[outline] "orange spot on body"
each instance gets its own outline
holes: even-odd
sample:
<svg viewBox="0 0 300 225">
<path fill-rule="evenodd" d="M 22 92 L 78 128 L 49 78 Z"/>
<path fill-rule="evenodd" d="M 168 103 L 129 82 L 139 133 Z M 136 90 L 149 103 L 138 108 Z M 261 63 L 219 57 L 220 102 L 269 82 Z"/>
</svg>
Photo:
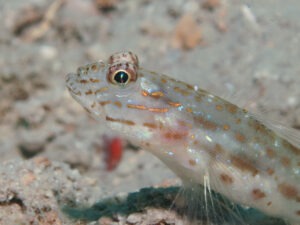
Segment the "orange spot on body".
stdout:
<svg viewBox="0 0 300 225">
<path fill-rule="evenodd" d="M 102 106 L 104 106 L 111 103 L 111 101 L 102 101 L 98 103 Z"/>
<path fill-rule="evenodd" d="M 224 173 L 220 174 L 220 177 L 221 181 L 225 184 L 232 184 L 233 182 L 233 178 L 230 176 Z"/>
<path fill-rule="evenodd" d="M 199 116 L 194 119 L 201 124 L 205 129 L 211 130 L 215 130 L 217 129 L 217 125 L 214 123 L 210 121 L 204 119 L 203 117 Z"/>
<path fill-rule="evenodd" d="M 141 95 L 146 97 L 147 96 L 150 94 L 146 91 L 144 90 L 142 90 L 141 93 Z"/>
<path fill-rule="evenodd" d="M 153 123 L 143 123 L 143 126 L 145 126 L 149 128 L 156 129 L 157 127 L 157 125 Z"/>
<path fill-rule="evenodd" d="M 236 133 L 235 136 L 236 140 L 240 142 L 245 142 L 246 139 L 245 136 L 240 133 Z"/>
<path fill-rule="evenodd" d="M 116 101 L 115 100 L 114 105 L 120 108 L 122 107 L 122 103 L 120 101 Z"/>
<path fill-rule="evenodd" d="M 189 161 L 189 165 L 194 166 L 197 164 L 195 160 L 191 159 L 189 159 L 188 163 Z"/>
<path fill-rule="evenodd" d="M 228 103 L 226 106 L 226 108 L 228 111 L 229 112 L 232 114 L 235 114 L 237 112 L 238 108 L 238 107 L 232 104 Z"/>
<path fill-rule="evenodd" d="M 262 191 L 259 189 L 253 189 L 252 194 L 253 199 L 256 200 L 261 199 L 267 196 L 266 195 L 263 191 Z"/>
<path fill-rule="evenodd" d="M 266 151 L 267 156 L 270 158 L 274 158 L 276 156 L 276 152 L 272 149 L 271 148 L 267 148 Z"/>
<path fill-rule="evenodd" d="M 148 108 L 146 106 L 142 105 L 127 104 L 128 109 L 129 108 L 142 110 L 146 110 Z"/>
<path fill-rule="evenodd" d="M 136 124 L 133 122 L 133 121 L 121 119 L 109 117 L 110 116 L 106 116 L 106 120 L 111 122 L 115 122 L 120 123 L 127 125 L 131 125 L 131 126 Z"/>
<path fill-rule="evenodd" d="M 298 192 L 298 190 L 294 186 L 284 183 L 282 183 L 278 185 L 278 189 L 280 193 L 288 199 L 296 199 Z"/>
<path fill-rule="evenodd" d="M 236 124 L 240 124 L 241 123 L 241 119 L 239 118 L 236 119 Z"/>
<path fill-rule="evenodd" d="M 162 113 L 168 112 L 168 108 L 149 108 L 147 109 L 151 112 L 155 112 Z"/>
<path fill-rule="evenodd" d="M 177 107 L 181 106 L 182 104 L 178 102 L 168 102 L 168 104 L 172 106 Z"/>
<path fill-rule="evenodd" d="M 167 139 L 172 139 L 177 140 L 184 139 L 187 135 L 187 133 L 186 132 L 182 133 L 184 132 L 174 131 L 170 131 L 165 133 L 164 132 L 164 137 Z"/>
<path fill-rule="evenodd" d="M 165 78 L 161 78 L 161 82 L 165 84 L 166 82 L 167 84 L 167 80 Z"/>
<path fill-rule="evenodd" d="M 193 112 L 192 108 L 188 107 L 186 109 L 187 112 L 192 113 Z"/>
<path fill-rule="evenodd" d="M 191 93 L 190 92 L 179 87 L 174 87 L 174 91 L 181 94 L 181 95 L 185 96 L 189 96 Z"/>
<path fill-rule="evenodd" d="M 150 93 L 150 96 L 153 97 L 160 98 L 158 97 L 163 97 L 164 95 L 164 93 L 160 91 L 158 91 Z"/>
<path fill-rule="evenodd" d="M 223 130 L 228 131 L 230 128 L 231 127 L 227 124 L 224 124 L 223 126 Z"/>
<path fill-rule="evenodd" d="M 223 110 L 223 106 L 218 104 L 217 106 L 216 104 L 216 110 L 221 111 Z"/>
<path fill-rule="evenodd" d="M 267 172 L 270 176 L 273 175 L 275 171 L 273 169 L 269 168 L 268 167 Z"/>
<path fill-rule="evenodd" d="M 252 163 L 253 162 L 248 161 L 246 158 L 242 158 L 237 156 L 233 156 L 233 154 L 230 158 L 233 165 L 237 168 L 243 171 L 247 171 L 251 173 L 254 177 L 257 173 L 258 175 L 258 170 L 256 168 Z"/>
<path fill-rule="evenodd" d="M 286 167 L 290 166 L 291 161 L 290 160 L 289 158 L 284 156 L 285 157 L 281 157 L 281 161 L 280 159 L 282 165 Z"/>
</svg>

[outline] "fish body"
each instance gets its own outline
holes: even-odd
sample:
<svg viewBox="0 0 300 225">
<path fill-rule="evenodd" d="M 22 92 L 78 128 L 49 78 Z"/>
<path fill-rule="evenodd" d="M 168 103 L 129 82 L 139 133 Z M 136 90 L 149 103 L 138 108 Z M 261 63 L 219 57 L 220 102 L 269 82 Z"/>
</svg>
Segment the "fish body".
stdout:
<svg viewBox="0 0 300 225">
<path fill-rule="evenodd" d="M 66 77 L 67 86 L 72 96 L 95 118 L 108 126 L 133 143 L 151 152 L 161 160 L 186 183 L 204 185 L 204 178 L 209 176 L 211 189 L 225 196 L 233 202 L 256 208 L 267 214 L 284 219 L 294 224 L 300 224 L 300 147 L 291 143 L 266 126 L 265 123 L 249 112 L 223 99 L 197 87 L 173 79 L 167 76 L 140 68 L 137 56 L 130 52 L 121 52 L 113 55 L 105 62 L 98 62 L 80 67 L 76 73 L 71 73 Z"/>
</svg>

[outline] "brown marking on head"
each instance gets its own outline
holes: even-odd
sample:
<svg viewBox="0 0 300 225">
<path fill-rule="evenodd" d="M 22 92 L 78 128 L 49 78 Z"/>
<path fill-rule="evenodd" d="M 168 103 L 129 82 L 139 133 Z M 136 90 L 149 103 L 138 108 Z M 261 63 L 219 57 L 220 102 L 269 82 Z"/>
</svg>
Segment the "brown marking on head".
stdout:
<svg viewBox="0 0 300 225">
<path fill-rule="evenodd" d="M 284 156 L 282 157 L 281 157 L 280 161 L 283 166 L 285 167 L 289 167 L 291 163 L 291 161 L 288 157 Z"/>
<path fill-rule="evenodd" d="M 184 110 L 186 110 L 186 112 L 191 113 L 193 112 L 192 108 L 188 107 Z"/>
<path fill-rule="evenodd" d="M 97 79 L 90 78 L 90 81 L 93 83 L 99 83 L 100 81 L 101 80 Z"/>
<path fill-rule="evenodd" d="M 297 216 L 300 216 L 300 210 L 299 210 L 295 212 Z"/>
<path fill-rule="evenodd" d="M 266 153 L 269 158 L 274 158 L 276 155 L 276 153 L 272 148 L 268 147 L 266 149 Z"/>
<path fill-rule="evenodd" d="M 160 91 L 157 91 L 150 93 L 150 96 L 155 98 L 159 98 L 164 96 L 164 93 Z"/>
<path fill-rule="evenodd" d="M 86 95 L 90 95 L 94 93 L 93 92 L 92 90 L 89 90 L 85 92 Z"/>
<path fill-rule="evenodd" d="M 116 101 L 115 100 L 114 105 L 120 108 L 122 107 L 122 103 L 120 101 Z"/>
<path fill-rule="evenodd" d="M 157 127 L 157 125 L 153 123 L 143 123 L 143 126 L 153 129 L 156 129 Z"/>
<path fill-rule="evenodd" d="M 136 55 L 129 51 L 130 52 L 119 52 L 114 54 L 109 57 L 108 62 L 109 64 L 113 64 L 119 62 L 127 62 L 131 63 L 137 67 L 139 66 L 139 64 L 138 57 Z"/>
<path fill-rule="evenodd" d="M 166 82 L 167 84 L 167 80 L 165 78 L 161 78 L 161 82 L 165 84 Z"/>
<path fill-rule="evenodd" d="M 83 84 L 85 84 L 89 82 L 88 80 L 83 79 L 82 78 L 79 82 Z"/>
<path fill-rule="evenodd" d="M 217 104 L 215 108 L 217 109 L 215 110 L 222 111 L 223 110 L 223 106 L 219 104 Z"/>
<path fill-rule="evenodd" d="M 228 185 L 233 183 L 233 177 L 229 176 L 228 174 L 222 173 L 220 175 L 220 179 L 224 184 Z"/>
<path fill-rule="evenodd" d="M 278 185 L 278 189 L 281 194 L 288 199 L 296 199 L 297 195 L 298 195 L 298 191 L 296 187 L 292 185 L 286 183 L 282 183 Z"/>
<path fill-rule="evenodd" d="M 107 116 L 106 117 L 106 121 L 121 123 L 123 124 L 132 126 L 136 124 L 133 122 L 133 121 L 116 118 L 114 118 Z"/>
<path fill-rule="evenodd" d="M 230 129 L 230 125 L 226 124 L 223 125 L 223 130 L 228 131 Z"/>
<path fill-rule="evenodd" d="M 97 89 L 95 92 L 95 94 L 101 93 L 107 91 L 108 89 L 108 87 L 104 87 Z"/>
<path fill-rule="evenodd" d="M 169 109 L 167 108 L 148 108 L 148 111 L 153 112 L 161 113 L 165 113 L 169 111 Z"/>
<path fill-rule="evenodd" d="M 148 147 L 151 145 L 149 144 L 151 143 L 147 142 L 144 144 Z"/>
<path fill-rule="evenodd" d="M 243 143 L 244 141 L 245 143 L 246 139 L 244 135 L 240 133 L 236 133 L 235 136 L 236 140 Z"/>
<path fill-rule="evenodd" d="M 262 191 L 260 189 L 256 188 L 257 189 L 253 189 L 252 192 L 252 196 L 254 200 L 262 199 L 262 198 L 266 197 L 266 194 Z"/>
<path fill-rule="evenodd" d="M 267 204 L 267 206 L 270 206 L 272 203 L 270 200 Z"/>
<path fill-rule="evenodd" d="M 265 171 L 267 171 L 268 175 L 271 175 L 269 176 L 273 175 L 275 171 L 271 168 L 269 168 Z"/>
<path fill-rule="evenodd" d="M 102 106 L 104 106 L 108 104 L 111 104 L 111 101 L 99 101 L 101 102 L 97 102 Z"/>
<path fill-rule="evenodd" d="M 259 172 L 253 164 L 253 163 L 248 160 L 249 159 L 243 158 L 242 158 L 238 156 L 231 155 L 230 159 L 231 159 L 232 164 L 237 168 L 243 171 L 251 172 L 254 177 Z"/>
<path fill-rule="evenodd" d="M 194 118 L 196 119 L 195 120 L 201 124 L 205 129 L 211 130 L 215 130 L 217 129 L 217 125 L 215 123 L 208 120 L 205 120 L 202 116 L 198 116 Z"/>
<path fill-rule="evenodd" d="M 147 110 L 147 107 L 143 105 L 128 104 L 127 103 L 127 107 L 132 109 Z"/>
<path fill-rule="evenodd" d="M 99 68 L 98 68 L 97 64 L 93 64 L 91 65 L 91 69 L 93 72 L 97 72 Z"/>
<path fill-rule="evenodd" d="M 150 95 L 149 94 L 147 91 L 143 90 L 141 91 L 141 95 L 145 97 Z"/>
<path fill-rule="evenodd" d="M 198 163 L 193 159 L 189 159 L 188 163 L 189 161 L 189 165 L 194 166 Z"/>
<path fill-rule="evenodd" d="M 169 105 L 174 107 L 178 107 L 182 105 L 181 103 L 177 102 L 168 102 Z"/>
<path fill-rule="evenodd" d="M 226 106 L 227 111 L 231 113 L 231 114 L 235 114 L 238 110 L 238 107 L 236 105 L 229 103 L 227 103 Z"/>
</svg>

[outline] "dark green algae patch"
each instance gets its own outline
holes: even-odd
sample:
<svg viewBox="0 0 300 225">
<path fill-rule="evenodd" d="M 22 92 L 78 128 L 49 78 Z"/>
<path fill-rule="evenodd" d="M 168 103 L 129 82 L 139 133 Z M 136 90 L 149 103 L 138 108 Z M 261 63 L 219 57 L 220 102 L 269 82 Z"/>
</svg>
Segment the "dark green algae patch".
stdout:
<svg viewBox="0 0 300 225">
<path fill-rule="evenodd" d="M 180 215 L 191 221 L 204 221 L 203 224 L 208 221 L 218 224 L 245 225 L 287 225 L 283 220 L 267 216 L 256 209 L 243 207 L 239 205 L 234 204 L 219 194 L 213 192 L 212 195 L 207 204 L 205 204 L 203 190 L 196 193 L 191 189 L 184 189 L 181 187 L 155 188 L 150 187 L 148 188 L 144 188 L 136 192 L 130 193 L 126 196 L 122 197 L 112 197 L 101 200 L 90 207 L 78 207 L 66 206 L 62 207 L 62 211 L 70 218 L 76 221 L 83 221 L 87 222 L 96 221 L 104 216 L 115 220 L 117 215 L 128 216 L 134 213 L 143 213 L 146 208 L 151 208 L 173 210 Z M 185 203 L 179 206 L 174 202 L 177 200 L 184 195 Z M 206 211 L 215 212 L 207 214 Z"/>
</svg>

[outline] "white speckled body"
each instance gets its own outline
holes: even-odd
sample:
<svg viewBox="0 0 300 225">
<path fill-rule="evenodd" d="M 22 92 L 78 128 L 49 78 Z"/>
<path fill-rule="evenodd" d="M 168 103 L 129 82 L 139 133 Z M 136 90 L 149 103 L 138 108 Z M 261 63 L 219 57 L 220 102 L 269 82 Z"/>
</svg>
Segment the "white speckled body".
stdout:
<svg viewBox="0 0 300 225">
<path fill-rule="evenodd" d="M 152 72 L 139 68 L 137 57 L 129 51 L 112 55 L 107 63 L 99 62 L 79 68 L 78 73 L 67 75 L 67 86 L 74 98 L 89 112 L 96 118 L 104 122 L 110 127 L 135 144 L 151 152 L 161 159 L 168 166 L 185 182 L 203 184 L 203 177 L 208 175 L 210 179 L 210 185 L 212 189 L 224 195 L 234 202 L 253 207 L 273 216 L 283 218 L 294 224 L 300 224 L 300 149 L 292 144 L 270 129 L 249 112 L 205 91 L 163 75 Z"/>
</svg>

